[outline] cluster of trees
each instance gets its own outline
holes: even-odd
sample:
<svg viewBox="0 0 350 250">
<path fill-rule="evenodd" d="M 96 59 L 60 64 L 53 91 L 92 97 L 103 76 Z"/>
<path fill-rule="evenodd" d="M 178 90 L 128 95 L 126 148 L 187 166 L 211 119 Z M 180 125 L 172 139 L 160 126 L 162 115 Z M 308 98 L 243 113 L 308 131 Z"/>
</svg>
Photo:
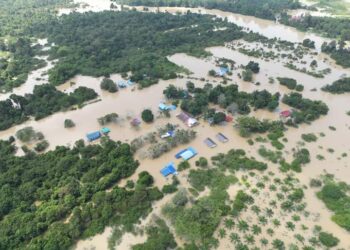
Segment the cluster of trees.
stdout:
<svg viewBox="0 0 350 250">
<path fill-rule="evenodd" d="M 53 86 L 48 84 L 35 86 L 32 94 L 26 94 L 25 96 L 11 95 L 10 98 L 4 101 L 0 101 L 0 130 L 4 130 L 15 124 L 19 124 L 25 121 L 31 117 L 33 117 L 38 120 L 48 116 L 56 112 L 70 108 L 73 105 L 80 105 L 89 100 L 96 98 L 97 94 L 91 89 L 84 87 L 80 87 L 70 94 L 66 94 L 59 91 Z"/>
<path fill-rule="evenodd" d="M 221 153 L 211 158 L 214 165 L 218 167 L 223 170 L 227 169 L 233 171 L 237 171 L 242 169 L 249 170 L 259 170 L 261 171 L 267 169 L 267 164 L 262 162 L 260 162 L 252 158 L 248 158 L 246 155 L 245 151 L 241 149 L 236 150 L 232 149 L 225 154 Z"/>
<path fill-rule="evenodd" d="M 321 101 L 315 101 L 305 98 L 304 99 L 300 93 L 298 93 L 293 92 L 288 95 L 286 95 L 282 98 L 282 102 L 296 109 L 292 114 L 293 120 L 296 124 L 311 122 L 319 118 L 323 115 L 327 115 L 327 114 L 329 110 L 328 106 L 323 102 Z"/>
<path fill-rule="evenodd" d="M 337 17 L 338 18 L 328 17 L 322 17 L 318 16 L 306 15 L 301 18 L 291 18 L 288 14 L 283 14 L 281 19 L 281 23 L 291 26 L 304 31 L 311 30 L 315 32 L 320 33 L 325 36 L 332 38 L 340 38 L 346 40 L 350 40 L 350 24 L 347 18 L 343 18 Z"/>
<path fill-rule="evenodd" d="M 38 53 L 38 48 L 31 45 L 30 39 L 22 37 L 12 39 L 6 41 L 2 39 L 0 34 L 0 90 L 3 91 L 9 91 L 13 88 L 17 87 L 24 83 L 27 79 L 28 75 L 31 71 L 39 68 L 45 66 L 46 62 L 43 60 L 33 57 Z M 8 56 L 1 56 L 3 54 Z"/>
<path fill-rule="evenodd" d="M 0 203 L 0 249 L 69 249 L 77 239 L 89 237 L 102 232 L 107 225 L 121 226 L 127 230 L 131 230 L 141 217 L 150 213 L 152 201 L 162 198 L 162 193 L 156 188 L 152 188 L 153 178 L 147 173 L 140 173 L 135 189 L 127 189 L 114 186 L 118 181 L 131 175 L 139 165 L 134 159 L 129 145 L 107 140 L 101 145 L 93 145 L 85 146 L 83 141 L 79 141 L 72 149 L 61 146 L 50 152 L 38 155 L 30 154 L 23 157 L 14 157 L 15 147 L 8 141 L 0 141 L 0 158 L 1 162 L 0 181 L 1 186 Z M 110 192 L 105 191 L 110 188 Z"/>
<path fill-rule="evenodd" d="M 117 113 L 110 113 L 102 117 L 98 118 L 98 123 L 102 126 L 112 122 L 116 122 L 118 118 L 119 117 Z"/>
<path fill-rule="evenodd" d="M 304 39 L 302 43 L 303 46 L 309 48 L 314 49 L 315 47 L 315 42 L 308 38 L 306 39 Z"/>
<path fill-rule="evenodd" d="M 341 94 L 345 93 L 350 92 L 350 79 L 348 76 L 347 78 L 343 78 L 336 81 L 329 85 L 322 87 L 322 90 L 328 92 L 335 94 Z"/>
<path fill-rule="evenodd" d="M 271 121 L 266 119 L 262 120 L 260 120 L 254 117 L 246 116 L 242 116 L 237 119 L 237 126 L 239 130 L 240 135 L 243 137 L 248 137 L 252 134 L 256 133 L 277 132 L 284 131 L 284 126 L 282 122 L 280 121 Z"/>
<path fill-rule="evenodd" d="M 323 53 L 329 54 L 331 58 L 335 60 L 337 64 L 342 66 L 346 68 L 350 68 L 350 49 L 345 46 L 345 41 L 341 40 L 337 43 L 336 41 L 332 41 L 328 43 L 323 43 L 321 48 Z M 350 33 L 349 36 L 348 40 L 350 40 Z"/>
<path fill-rule="evenodd" d="M 107 12 L 91 13 L 75 13 L 58 18 L 51 22 L 33 26 L 31 32 L 48 37 L 49 41 L 56 43 L 50 52 L 51 57 L 60 60 L 49 73 L 50 82 L 57 85 L 64 82 L 76 74 L 80 74 L 96 76 L 106 76 L 111 73 L 119 73 L 132 72 L 131 80 L 140 84 L 145 87 L 155 83 L 160 79 L 167 79 L 176 78 L 176 73 L 184 70 L 168 60 L 166 56 L 179 52 L 183 52 L 198 56 L 206 54 L 204 48 L 210 46 L 221 45 L 225 43 L 242 37 L 243 33 L 239 27 L 226 21 L 208 16 L 196 14 L 179 15 L 131 12 Z M 226 29 L 214 31 L 217 27 L 225 27 Z"/>
<path fill-rule="evenodd" d="M 199 0 L 127 0 L 121 2 L 121 3 L 130 5 L 141 6 L 141 5 L 148 6 L 170 6 L 193 7 L 202 7 L 210 9 L 216 9 L 238 13 L 245 15 L 249 15 L 258 17 L 266 19 L 274 20 L 276 14 L 287 11 L 287 10 L 300 8 L 301 6 L 299 2 L 295 0 L 252 0 L 248 1 L 244 0 L 237 0 L 233 1 L 229 0 L 205 0 L 207 1 Z M 120 4 L 120 0 L 114 0 L 116 2 Z"/>
<path fill-rule="evenodd" d="M 101 89 L 105 90 L 111 93 L 114 93 L 118 91 L 118 88 L 115 82 L 112 80 L 108 78 L 103 78 L 103 80 L 102 80 L 100 85 Z"/>
<path fill-rule="evenodd" d="M 348 231 L 350 231 L 350 210 L 349 206 L 350 202 L 350 197 L 348 193 L 350 189 L 346 183 L 340 182 L 338 183 L 333 180 L 328 180 L 322 188 L 320 192 L 317 193 L 317 195 L 326 205 L 330 210 L 334 212 L 334 214 L 331 219 L 340 226 L 344 228 Z"/>
<path fill-rule="evenodd" d="M 280 77 L 277 78 L 280 84 L 287 87 L 288 89 L 293 90 L 299 91 L 303 91 L 304 87 L 303 85 L 299 84 L 298 84 L 296 80 L 292 78 Z"/>
<path fill-rule="evenodd" d="M 256 109 L 263 109 L 265 108 L 271 111 L 278 107 L 280 94 L 278 93 L 272 94 L 265 90 L 259 91 L 255 91 L 252 93 L 243 92 L 238 90 L 238 86 L 234 84 L 226 86 L 219 85 L 214 87 L 208 84 L 201 88 L 195 88 L 193 91 L 193 97 L 186 95 L 185 99 L 183 96 L 184 90 L 178 89 L 172 85 L 168 86 L 164 92 L 167 98 L 177 99 L 181 99 L 181 109 L 195 116 L 202 114 L 208 110 L 209 104 L 217 104 L 226 109 L 231 113 L 248 114 L 251 110 L 250 106 Z"/>
</svg>

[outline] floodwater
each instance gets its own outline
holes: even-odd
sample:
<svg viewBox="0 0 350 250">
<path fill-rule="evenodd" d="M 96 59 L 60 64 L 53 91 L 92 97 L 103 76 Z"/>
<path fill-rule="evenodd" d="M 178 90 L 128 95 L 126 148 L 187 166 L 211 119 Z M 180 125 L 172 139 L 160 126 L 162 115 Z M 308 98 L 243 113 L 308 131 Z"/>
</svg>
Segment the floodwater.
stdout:
<svg viewBox="0 0 350 250">
<path fill-rule="evenodd" d="M 303 172 L 297 175 L 301 185 L 308 185 L 311 178 L 315 178 L 326 171 L 335 175 L 337 179 L 349 182 L 350 178 L 349 163 L 349 158 L 341 157 L 342 152 L 350 155 L 350 116 L 345 115 L 350 109 L 350 94 L 333 95 L 320 91 L 321 87 L 338 79 L 342 76 L 350 74 L 350 70 L 343 69 L 337 66 L 327 56 L 320 54 L 316 56 L 308 55 L 303 58 L 307 63 L 316 58 L 319 64 L 319 68 L 331 68 L 332 72 L 323 78 L 316 78 L 309 75 L 291 70 L 283 66 L 283 62 L 261 59 L 250 57 L 228 47 L 213 47 L 207 49 L 213 54 L 213 58 L 206 60 L 196 58 L 183 54 L 176 54 L 169 57 L 171 61 L 190 70 L 196 79 L 191 79 L 199 88 L 207 83 L 197 79 L 202 78 L 209 79 L 211 83 L 218 84 L 219 80 L 215 81 L 207 76 L 208 71 L 217 67 L 214 59 L 223 57 L 234 60 L 237 66 L 246 64 L 252 60 L 260 63 L 261 72 L 254 77 L 254 82 L 260 82 L 260 85 L 244 82 L 236 74 L 242 71 L 237 67 L 229 78 L 229 83 L 237 83 L 241 90 L 249 92 L 266 89 L 272 92 L 289 93 L 288 89 L 276 83 L 270 85 L 268 77 L 292 77 L 305 86 L 303 96 L 316 100 L 322 100 L 327 103 L 330 109 L 329 114 L 314 122 L 310 125 L 303 125 L 296 129 L 291 128 L 284 134 L 288 140 L 283 151 L 289 160 L 293 148 L 299 147 L 302 133 L 314 133 L 319 137 L 317 142 L 307 143 L 304 147 L 308 148 L 312 157 L 311 163 L 304 167 Z M 166 86 L 173 84 L 179 87 L 184 87 L 188 79 L 186 77 L 173 80 L 161 81 L 156 85 L 140 90 L 135 86 L 129 87 L 113 94 L 101 90 L 99 86 L 102 78 L 96 78 L 79 75 L 57 88 L 61 91 L 70 92 L 80 86 L 92 87 L 99 95 L 99 101 L 77 110 L 57 113 L 40 121 L 29 121 L 5 131 L 0 132 L 0 139 L 7 138 L 23 127 L 32 126 L 35 130 L 43 132 L 50 145 L 50 150 L 59 145 L 72 145 L 76 140 L 85 138 L 86 133 L 100 129 L 97 119 L 109 113 L 116 112 L 120 117 L 117 123 L 108 125 L 111 130 L 110 136 L 113 140 L 130 141 L 135 138 L 146 134 L 167 123 L 177 124 L 182 128 L 186 127 L 174 117 L 180 110 L 173 111 L 170 118 L 158 117 L 152 125 L 143 124 L 137 129 L 131 127 L 129 123 L 131 118 L 140 118 L 140 114 L 144 108 L 151 108 L 157 116 L 158 104 L 164 100 L 163 91 Z M 237 131 L 230 123 L 223 126 L 210 127 L 206 122 L 201 121 L 200 125 L 194 128 L 198 136 L 189 144 L 197 149 L 199 155 L 208 158 L 221 152 L 225 152 L 232 148 L 245 150 L 248 155 L 263 161 L 257 151 L 261 144 L 250 146 L 245 139 L 239 136 Z M 233 22 L 269 37 L 279 37 L 294 42 L 300 42 L 307 37 L 316 41 L 318 48 L 324 39 L 315 35 L 303 33 L 274 22 L 220 11 L 197 8 L 189 10 L 226 17 Z M 307 189 L 305 193 L 308 211 L 320 219 L 303 221 L 310 229 L 315 225 L 319 225 L 342 240 L 338 246 L 350 250 L 350 234 L 331 221 L 331 213 L 315 195 L 315 190 Z M 155 185 L 159 187 L 171 182 L 170 178 L 163 178 L 160 173 L 160 169 L 167 163 L 171 161 L 178 163 L 174 158 L 175 153 L 187 145 L 176 148 L 154 160 L 144 159 L 138 154 L 136 156 L 140 162 L 140 166 L 130 179 L 136 180 L 138 172 L 146 170 L 155 177 Z M 107 249 L 107 241 L 112 229 L 107 227 L 104 233 L 77 243 L 76 249 Z M 227 144 L 218 143 L 218 147 L 211 149 L 207 148 L 203 142 L 205 138 L 209 137 L 215 140 L 215 135 L 219 132 L 224 133 L 230 140 Z M 126 234 L 117 249 L 129 249 L 131 245 L 145 241 L 145 236 Z M 141 228 L 151 221 L 153 215 L 160 215 L 160 208 L 171 199 L 171 194 L 153 205 L 154 211 L 140 224 Z M 95 1 L 90 0 L 91 6 L 83 9 L 97 11 L 109 9 L 110 1 Z M 28 81 L 22 86 L 23 90 L 15 89 L 16 93 L 31 93 L 34 84 L 40 84 L 33 75 L 33 81 Z M 251 114 L 259 118 L 278 119 L 278 112 L 258 111 Z M 305 234 L 297 228 L 295 232 L 280 232 L 276 235 L 287 242 L 291 242 L 295 233 Z M 180 186 L 189 188 L 187 179 L 188 171 L 179 173 Z M 66 130 L 63 125 L 65 119 L 72 119 L 77 126 Z M 220 242 L 220 249 L 232 249 L 232 244 L 226 239 Z M 176 12 L 180 11 L 185 12 L 189 8 L 160 8 L 160 11 Z M 231 199 L 241 187 L 232 186 L 228 189 Z M 257 200 L 261 206 L 267 203 L 268 197 L 263 196 Z M 279 175 L 277 166 L 269 163 L 269 170 Z M 119 74 L 110 76 L 115 81 L 122 80 Z M 326 160 L 320 161 L 315 157 L 322 154 Z M 289 216 L 281 214 L 282 220 L 288 220 Z M 329 130 L 329 126 L 336 126 L 336 131 Z M 280 104 L 280 110 L 286 109 L 286 105 Z M 334 153 L 328 153 L 329 148 L 334 149 Z M 175 238 L 179 244 L 183 243 L 181 239 Z M 190 160 L 193 169 L 195 159 Z M 325 133 L 325 137 L 319 136 L 320 132 Z M 126 181 L 117 184 L 123 186 Z M 71 86 L 70 82 L 76 83 Z M 295 63 L 302 66 L 300 62 Z M 266 147 L 271 148 L 267 143 Z"/>
</svg>

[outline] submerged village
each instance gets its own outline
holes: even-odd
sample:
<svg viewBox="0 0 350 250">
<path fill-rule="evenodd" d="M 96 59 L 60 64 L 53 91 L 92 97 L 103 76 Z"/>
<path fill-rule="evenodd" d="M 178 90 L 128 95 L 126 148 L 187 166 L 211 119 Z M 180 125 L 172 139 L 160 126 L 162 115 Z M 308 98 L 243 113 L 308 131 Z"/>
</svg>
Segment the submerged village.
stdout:
<svg viewBox="0 0 350 250">
<path fill-rule="evenodd" d="M 279 249 L 283 250 L 350 249 L 350 19 L 350 2 L 337 0 L 335 5 L 321 1 L 261 0 L 265 4 L 260 9 L 256 0 L 218 1 L 167 1 L 53 0 L 44 3 L 38 0 L 19 1 L 13 4 L 6 0 L 0 3 L 0 18 L 3 24 L 0 32 L 0 249 L 122 249 L 184 249 Z"/>
</svg>

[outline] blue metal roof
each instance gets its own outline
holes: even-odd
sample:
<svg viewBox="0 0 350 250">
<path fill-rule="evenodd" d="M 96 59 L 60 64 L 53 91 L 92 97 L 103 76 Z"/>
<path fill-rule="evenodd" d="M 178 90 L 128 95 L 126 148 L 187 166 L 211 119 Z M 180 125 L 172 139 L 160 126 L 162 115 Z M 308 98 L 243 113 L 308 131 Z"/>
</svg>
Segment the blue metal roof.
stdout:
<svg viewBox="0 0 350 250">
<path fill-rule="evenodd" d="M 165 177 L 171 174 L 177 173 L 176 172 L 176 168 L 175 170 L 174 162 L 173 164 L 172 162 L 168 164 L 160 171 L 163 176 Z"/>
<path fill-rule="evenodd" d="M 101 133 L 99 131 L 95 131 L 95 132 L 88 133 L 86 136 L 89 141 L 92 141 L 100 138 L 101 137 Z"/>
</svg>

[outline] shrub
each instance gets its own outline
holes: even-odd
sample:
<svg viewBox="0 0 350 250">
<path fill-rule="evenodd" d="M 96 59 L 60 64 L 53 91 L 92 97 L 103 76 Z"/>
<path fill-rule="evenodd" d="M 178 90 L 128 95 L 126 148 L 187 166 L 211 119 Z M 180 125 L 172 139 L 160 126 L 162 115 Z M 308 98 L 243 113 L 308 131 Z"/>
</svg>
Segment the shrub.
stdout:
<svg viewBox="0 0 350 250">
<path fill-rule="evenodd" d="M 142 186 L 146 186 L 147 187 L 153 185 L 154 181 L 153 177 L 146 171 L 143 171 L 138 175 L 139 179 L 137 180 L 137 184 Z"/>
<path fill-rule="evenodd" d="M 302 136 L 301 136 L 304 141 L 309 142 L 313 142 L 317 141 L 317 137 L 316 135 L 312 133 L 307 133 L 309 134 L 302 134 Z"/>
<path fill-rule="evenodd" d="M 324 246 L 329 247 L 333 247 L 338 245 L 339 241 L 340 240 L 332 235 L 332 234 L 324 232 L 320 232 L 319 236 L 319 240 Z"/>
<path fill-rule="evenodd" d="M 176 169 L 180 172 L 189 168 L 190 168 L 190 163 L 187 161 L 183 161 L 178 165 L 178 169 Z"/>
<path fill-rule="evenodd" d="M 66 128 L 70 128 L 75 127 L 75 123 L 70 119 L 65 119 L 64 123 L 64 127 Z"/>
<path fill-rule="evenodd" d="M 153 122 L 154 118 L 154 116 L 151 110 L 149 109 L 145 109 L 144 111 L 143 109 L 141 116 L 143 121 L 147 123 L 149 123 Z"/>
<path fill-rule="evenodd" d="M 297 85 L 297 81 L 295 79 L 289 78 L 283 78 L 279 77 L 277 78 L 280 84 L 287 87 L 288 89 L 292 90 L 296 89 Z"/>
<path fill-rule="evenodd" d="M 104 78 L 101 83 L 100 85 L 101 89 L 105 90 L 111 93 L 114 93 L 118 91 L 118 89 L 116 85 L 113 81 L 114 80 L 112 80 L 108 78 Z"/>
</svg>

